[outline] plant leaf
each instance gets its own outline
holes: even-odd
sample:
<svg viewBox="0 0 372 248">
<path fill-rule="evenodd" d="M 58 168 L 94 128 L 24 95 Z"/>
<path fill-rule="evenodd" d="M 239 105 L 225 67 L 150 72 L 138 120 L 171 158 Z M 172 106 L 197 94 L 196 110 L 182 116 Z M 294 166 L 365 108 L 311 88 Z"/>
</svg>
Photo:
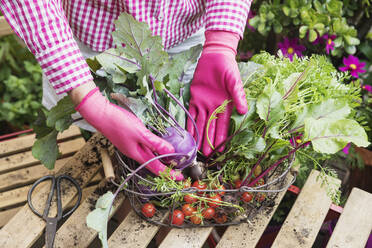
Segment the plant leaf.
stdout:
<svg viewBox="0 0 372 248">
<path fill-rule="evenodd" d="M 35 158 L 39 160 L 44 164 L 46 168 L 50 169 L 50 170 L 54 168 L 54 165 L 59 154 L 59 151 L 57 143 L 57 136 L 58 132 L 54 129 L 53 131 L 41 138 L 36 140 L 32 148 L 32 154 Z"/>
<path fill-rule="evenodd" d="M 151 74 L 158 80 L 158 74 L 161 67 L 168 59 L 168 54 L 163 49 L 161 38 L 158 36 L 153 36 L 147 23 L 143 22 L 139 22 L 134 19 L 133 16 L 127 13 L 122 13 L 115 22 L 115 30 L 112 34 L 114 42 L 128 58 L 134 58 L 141 66 L 142 76 Z M 125 47 L 122 47 L 124 43 Z"/>
<path fill-rule="evenodd" d="M 264 89 L 261 95 L 258 97 L 256 106 L 259 117 L 270 125 L 283 117 L 285 113 L 282 97 L 280 93 L 276 91 L 276 89 L 271 85 L 267 85 Z"/>
<path fill-rule="evenodd" d="M 108 248 L 107 235 L 107 225 L 110 213 L 109 214 L 109 209 L 110 205 L 114 198 L 114 196 L 112 192 L 109 191 L 103 195 L 97 200 L 96 205 L 95 204 L 96 209 L 89 213 L 86 219 L 87 226 L 97 231 L 98 233 L 99 238 L 101 241 L 101 243 L 104 248 Z M 112 207 L 111 212 L 114 211 Z"/>
<path fill-rule="evenodd" d="M 307 141 L 311 141 L 315 151 L 323 153 L 333 154 L 339 151 L 344 147 L 350 142 L 351 142 L 358 146 L 364 147 L 369 146 L 368 137 L 365 131 L 356 121 L 348 119 L 340 119 L 324 118 L 320 119 L 308 118 L 305 121 L 305 126 L 304 139 Z"/>
<path fill-rule="evenodd" d="M 69 96 L 66 96 L 60 100 L 57 104 L 57 105 L 53 107 L 50 111 L 47 116 L 47 120 L 46 122 L 48 127 L 54 127 L 56 123 L 56 121 L 72 114 L 76 112 L 74 104 L 70 98 Z"/>
</svg>

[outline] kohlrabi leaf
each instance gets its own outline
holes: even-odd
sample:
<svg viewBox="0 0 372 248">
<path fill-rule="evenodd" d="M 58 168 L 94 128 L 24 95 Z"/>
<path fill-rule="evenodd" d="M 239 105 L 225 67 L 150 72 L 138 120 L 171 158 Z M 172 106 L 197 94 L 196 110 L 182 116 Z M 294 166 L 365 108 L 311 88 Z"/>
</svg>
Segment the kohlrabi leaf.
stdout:
<svg viewBox="0 0 372 248">
<path fill-rule="evenodd" d="M 50 111 L 47 116 L 47 120 L 46 122 L 48 127 L 54 127 L 57 121 L 76 112 L 74 104 L 69 96 L 66 96 L 59 101 L 56 106 L 53 107 Z"/>
<path fill-rule="evenodd" d="M 95 59 L 101 64 L 105 71 L 111 74 L 119 73 L 120 74 L 130 73 L 134 73 L 140 70 L 139 66 L 135 60 L 133 59 L 128 58 L 122 53 L 120 54 L 117 50 L 112 48 L 113 49 L 109 49 L 102 53 L 96 56 Z"/>
<path fill-rule="evenodd" d="M 97 231 L 98 233 L 99 238 L 101 241 L 101 243 L 104 248 L 108 248 L 107 237 L 107 225 L 110 213 L 110 209 L 109 208 L 114 198 L 114 197 L 113 193 L 109 191 L 100 197 L 97 201 L 95 206 L 95 210 L 89 213 L 86 219 L 87 226 Z M 113 209 L 112 207 L 111 211 L 111 213 Z"/>
<path fill-rule="evenodd" d="M 54 165 L 59 154 L 59 151 L 57 143 L 57 136 L 58 132 L 54 129 L 53 131 L 41 138 L 36 140 L 32 148 L 32 154 L 35 158 L 39 160 L 44 164 L 46 168 L 50 169 L 50 170 L 54 168 Z"/>
<path fill-rule="evenodd" d="M 168 54 L 164 51 L 160 36 L 153 36 L 149 27 L 145 22 L 139 22 L 134 19 L 132 15 L 126 13 L 122 13 L 115 22 L 115 31 L 112 33 L 114 42 L 118 48 L 118 50 L 124 53 L 127 58 L 133 59 L 140 64 L 142 73 L 141 76 L 146 75 L 152 74 L 157 80 L 158 73 L 161 67 L 168 58 Z"/>
<path fill-rule="evenodd" d="M 195 64 L 197 60 L 200 55 L 202 48 L 201 44 L 196 46 L 190 48 L 190 49 L 180 53 L 176 54 L 172 54 L 168 62 L 165 66 L 163 66 L 161 74 L 165 76 L 166 75 L 168 74 L 170 80 L 176 80 L 180 82 L 182 82 L 184 78 L 185 72 L 190 69 L 191 66 Z"/>
<path fill-rule="evenodd" d="M 307 118 L 305 120 L 305 124 L 304 141 L 311 141 L 313 146 L 314 150 L 318 152 L 332 154 L 338 152 L 350 142 L 351 142 L 358 146 L 365 147 L 369 145 L 368 139 L 367 135 L 365 131 L 356 121 L 348 119 L 344 119 L 322 118 L 321 119 Z"/>
</svg>

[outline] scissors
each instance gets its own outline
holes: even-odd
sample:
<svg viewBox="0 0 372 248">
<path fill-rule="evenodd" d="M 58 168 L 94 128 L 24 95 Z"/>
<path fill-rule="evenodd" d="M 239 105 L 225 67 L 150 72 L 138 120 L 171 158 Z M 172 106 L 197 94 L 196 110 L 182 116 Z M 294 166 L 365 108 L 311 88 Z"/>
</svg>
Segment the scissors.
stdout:
<svg viewBox="0 0 372 248">
<path fill-rule="evenodd" d="M 82 194 L 81 189 L 79 185 L 76 180 L 71 177 L 67 175 L 60 175 L 56 177 L 53 175 L 48 175 L 41 178 L 34 183 L 28 193 L 27 199 L 30 209 L 37 215 L 42 218 L 46 221 L 46 247 L 51 248 L 53 247 L 57 226 L 58 221 L 74 212 L 79 205 L 81 200 Z M 61 195 L 61 179 L 65 179 L 71 182 L 76 188 L 78 192 L 78 199 L 74 206 L 71 210 L 64 214 L 63 214 L 62 210 Z M 33 192 L 37 185 L 46 180 L 51 180 L 52 183 L 50 192 L 48 196 L 43 214 L 41 214 L 36 210 L 32 204 L 31 197 Z M 48 217 L 49 212 L 54 193 L 55 189 L 57 192 L 57 217 Z"/>
</svg>

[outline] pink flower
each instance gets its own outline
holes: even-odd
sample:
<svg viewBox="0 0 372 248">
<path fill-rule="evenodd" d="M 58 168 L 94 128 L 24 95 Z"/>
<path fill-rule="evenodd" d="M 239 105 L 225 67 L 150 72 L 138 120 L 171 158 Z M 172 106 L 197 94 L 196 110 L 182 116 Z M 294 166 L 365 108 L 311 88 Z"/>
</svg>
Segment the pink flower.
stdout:
<svg viewBox="0 0 372 248">
<path fill-rule="evenodd" d="M 343 67 L 339 67 L 339 70 L 344 71 L 349 71 L 353 77 L 357 78 L 359 77 L 358 73 L 362 73 L 367 72 L 362 68 L 364 67 L 366 63 L 362 62 L 359 62 L 359 59 L 356 57 L 350 54 L 348 58 L 343 57 L 343 63 L 346 65 Z"/>
<path fill-rule="evenodd" d="M 333 51 L 335 46 L 334 40 L 336 39 L 336 35 L 330 35 L 326 34 L 321 37 L 326 41 L 326 51 L 328 55 L 332 49 Z"/>
<path fill-rule="evenodd" d="M 362 85 L 362 89 L 366 90 L 370 93 L 372 93 L 372 86 L 370 85 Z"/>
<path fill-rule="evenodd" d="M 289 58 L 292 62 L 293 58 L 293 57 L 295 53 L 298 57 L 302 57 L 302 52 L 306 50 L 305 46 L 299 44 L 299 39 L 297 38 L 290 39 L 290 40 L 286 37 L 285 37 L 283 42 L 278 43 L 278 47 L 282 52 L 284 56 Z"/>
<path fill-rule="evenodd" d="M 242 61 L 246 61 L 252 57 L 253 55 L 254 54 L 250 51 L 246 51 L 248 52 L 239 52 L 238 55 L 240 60 Z"/>
<path fill-rule="evenodd" d="M 253 33 L 255 30 L 255 28 L 249 24 L 249 20 L 256 16 L 257 15 L 253 12 L 255 11 L 250 11 L 248 14 L 247 21 L 246 25 L 248 29 L 250 29 Z"/>
<path fill-rule="evenodd" d="M 349 148 L 350 150 L 351 143 L 348 143 L 342 150 L 347 156 L 349 153 Z"/>
</svg>

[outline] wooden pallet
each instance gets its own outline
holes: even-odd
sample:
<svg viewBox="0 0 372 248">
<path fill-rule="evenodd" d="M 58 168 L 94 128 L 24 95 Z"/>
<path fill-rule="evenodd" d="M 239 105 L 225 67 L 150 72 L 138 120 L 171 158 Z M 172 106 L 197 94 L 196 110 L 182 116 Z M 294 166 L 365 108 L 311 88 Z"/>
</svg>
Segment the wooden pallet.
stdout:
<svg viewBox="0 0 372 248">
<path fill-rule="evenodd" d="M 35 134 L 27 135 L 17 138 L 1 142 L 0 143 L 0 227 L 4 226 L 21 208 L 26 203 L 28 190 L 33 183 L 39 178 L 48 174 L 53 174 L 60 170 L 69 159 L 79 150 L 84 146 L 85 142 L 81 135 L 80 130 L 76 127 L 71 127 L 71 128 L 62 133 L 58 136 L 58 140 L 61 153 L 61 157 L 57 161 L 54 170 L 48 170 L 37 160 L 31 155 L 31 148 L 35 140 Z M 100 174 L 92 183 L 97 183 L 102 177 Z"/>
<path fill-rule="evenodd" d="M 86 226 L 85 219 L 100 195 L 107 191 L 108 186 L 104 179 L 98 184 L 88 187 L 92 181 L 100 179 L 96 176 L 102 166 L 98 151 L 100 147 L 105 146 L 107 142 L 100 134 L 96 134 L 72 157 L 68 157 L 71 152 L 66 150 L 66 158 L 61 159 L 57 174 L 67 173 L 76 179 L 84 190 L 85 196 L 79 207 L 58 229 L 55 242 L 55 247 L 95 247 L 97 233 Z M 109 238 L 109 247 L 147 247 L 153 238 L 158 236 L 159 248 L 183 248 L 202 247 L 211 233 L 216 231 L 212 228 L 176 229 L 165 229 L 148 223 L 139 218 L 129 206 L 123 194 L 116 200 L 113 214 L 121 215 L 123 219 L 115 228 Z M 316 179 L 320 174 L 313 170 L 273 243 L 272 247 L 312 247 L 313 244 L 331 204 L 325 190 Z M 43 245 L 42 240 L 39 246 L 34 245 L 44 232 L 45 222 L 31 212 L 27 205 L 21 206 L 25 200 L 24 195 L 31 180 L 25 178 L 24 181 L 8 181 L 12 186 L 2 184 L 3 191 L 1 200 L 2 208 L 16 204 L 16 208 L 7 213 L 14 218 L 4 220 L 0 217 L 4 225 L 0 232 L 0 247 L 38 247 Z M 329 242 L 328 247 L 364 247 L 372 228 L 372 195 L 359 189 L 354 189 L 351 194 Z M 255 218 L 248 223 L 229 227 L 224 231 L 217 244 L 217 248 L 230 247 L 255 247 L 263 233 L 285 192 L 281 192 L 277 197 L 275 206 L 258 212 Z M 17 170 L 21 172 L 39 166 L 37 162 L 26 156 L 24 160 L 18 160 L 13 156 L 21 156 L 20 153 L 27 154 L 28 149 L 17 144 L 30 144 L 29 139 L 23 137 L 15 140 L 0 143 L 1 161 L 8 161 L 5 167 L 0 162 L 0 166 L 5 172 L 0 175 L 12 173 Z M 67 187 L 64 191 L 62 202 L 65 209 L 73 202 L 77 191 L 72 187 Z M 44 204 L 45 196 L 50 187 L 46 185 L 33 195 L 36 208 Z M 61 137 L 66 142 L 82 142 L 78 136 L 72 139 L 72 135 Z M 23 195 L 23 200 L 11 200 Z M 13 161 L 14 167 L 9 167 L 9 161 Z M 290 181 L 292 176 L 288 176 L 285 180 Z M 12 192 L 19 188 L 19 194 Z M 14 147 L 19 153 L 9 148 Z M 160 232 L 165 237 L 160 239 Z M 128 213 L 122 214 L 124 208 Z M 20 161 L 25 161 L 21 167 Z M 42 175 L 38 174 L 33 180 Z"/>
</svg>

